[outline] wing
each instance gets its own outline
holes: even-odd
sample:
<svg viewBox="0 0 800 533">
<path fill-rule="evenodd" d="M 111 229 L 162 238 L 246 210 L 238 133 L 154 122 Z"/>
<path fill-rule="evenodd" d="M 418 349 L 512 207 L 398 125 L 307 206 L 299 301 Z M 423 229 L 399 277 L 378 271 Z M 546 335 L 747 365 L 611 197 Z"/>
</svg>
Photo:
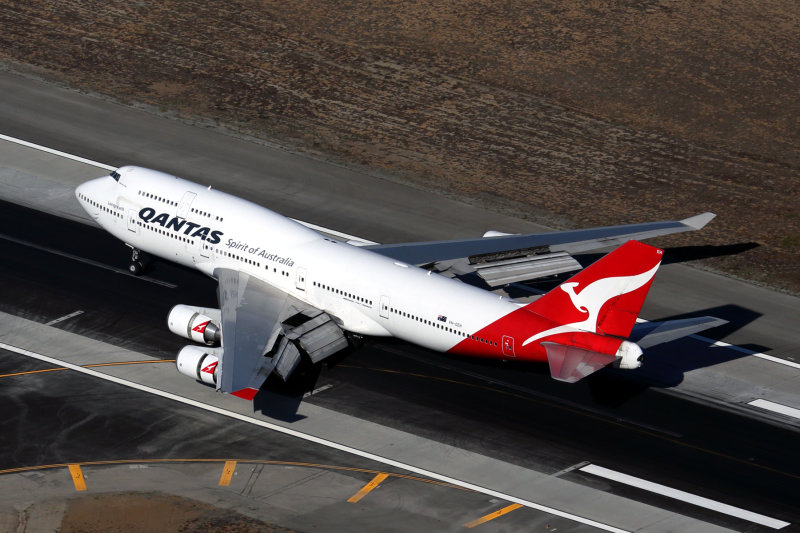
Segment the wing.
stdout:
<svg viewBox="0 0 800 533">
<path fill-rule="evenodd" d="M 263 356 L 271 350 L 282 329 L 282 321 L 308 308 L 308 306 L 284 292 L 258 279 L 240 271 L 221 268 L 214 271 L 219 283 L 218 292 L 222 321 L 222 343 L 223 351 L 219 361 L 219 378 L 217 384 L 218 390 L 251 399 L 269 375 L 277 363 L 277 359 Z"/>
<path fill-rule="evenodd" d="M 368 245 L 363 247 L 374 252 L 411 264 L 419 265 L 452 259 L 492 254 L 517 250 L 530 252 L 532 248 L 538 251 L 576 253 L 623 243 L 629 240 L 638 240 L 675 233 L 700 229 L 716 216 L 712 213 L 704 213 L 679 221 L 666 221 L 535 234 L 503 235 L 472 239 L 392 244 Z"/>
</svg>

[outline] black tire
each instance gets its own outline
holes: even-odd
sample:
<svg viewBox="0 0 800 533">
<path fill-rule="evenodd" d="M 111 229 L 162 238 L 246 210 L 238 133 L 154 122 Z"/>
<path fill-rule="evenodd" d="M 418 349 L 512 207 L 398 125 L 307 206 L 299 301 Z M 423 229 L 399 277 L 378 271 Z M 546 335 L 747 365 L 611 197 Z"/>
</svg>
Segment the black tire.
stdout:
<svg viewBox="0 0 800 533">
<path fill-rule="evenodd" d="M 135 261 L 130 263 L 129 268 L 129 272 L 134 275 L 137 276 L 141 275 L 143 271 L 143 267 L 142 263 L 138 261 Z"/>
</svg>

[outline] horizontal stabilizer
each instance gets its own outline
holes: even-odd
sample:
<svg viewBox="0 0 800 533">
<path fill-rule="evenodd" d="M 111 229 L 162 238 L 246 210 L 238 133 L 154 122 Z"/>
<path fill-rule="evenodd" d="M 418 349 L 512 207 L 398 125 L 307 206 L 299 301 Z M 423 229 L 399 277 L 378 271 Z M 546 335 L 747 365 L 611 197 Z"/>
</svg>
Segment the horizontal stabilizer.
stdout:
<svg viewBox="0 0 800 533">
<path fill-rule="evenodd" d="M 571 346 L 548 342 L 543 342 L 542 345 L 546 351 L 552 377 L 556 380 L 573 383 L 612 363 L 616 360 L 615 356 Z"/>
<path fill-rule="evenodd" d="M 671 341 L 728 323 L 726 320 L 708 316 L 658 322 L 645 322 L 636 324 L 631 333 L 631 338 L 642 348 L 646 348 Z"/>
</svg>

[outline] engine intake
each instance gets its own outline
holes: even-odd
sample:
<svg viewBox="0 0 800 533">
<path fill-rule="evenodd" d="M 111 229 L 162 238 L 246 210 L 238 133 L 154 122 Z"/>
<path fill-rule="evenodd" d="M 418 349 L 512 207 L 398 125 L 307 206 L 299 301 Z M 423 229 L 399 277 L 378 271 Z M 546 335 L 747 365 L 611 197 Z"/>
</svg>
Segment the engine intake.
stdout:
<svg viewBox="0 0 800 533">
<path fill-rule="evenodd" d="M 203 343 L 210 346 L 219 346 L 221 339 L 221 330 L 219 326 L 220 318 L 220 310 L 212 309 L 207 309 L 181 304 L 173 307 L 170 311 L 167 318 L 169 328 L 173 333 L 193 341 Z"/>
<path fill-rule="evenodd" d="M 193 378 L 210 385 L 216 385 L 217 381 L 219 356 L 222 349 L 210 349 L 199 346 L 189 345 L 181 349 L 178 353 L 176 360 L 176 365 L 179 372 L 183 375 Z"/>
</svg>

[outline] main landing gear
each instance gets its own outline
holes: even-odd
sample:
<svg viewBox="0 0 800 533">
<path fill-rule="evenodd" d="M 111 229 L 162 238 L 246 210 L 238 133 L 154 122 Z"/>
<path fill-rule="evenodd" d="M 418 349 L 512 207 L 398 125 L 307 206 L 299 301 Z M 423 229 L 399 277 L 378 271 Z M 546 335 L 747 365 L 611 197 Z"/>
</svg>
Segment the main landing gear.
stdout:
<svg viewBox="0 0 800 533">
<path fill-rule="evenodd" d="M 131 247 L 132 251 L 131 263 L 129 265 L 128 269 L 130 273 L 137 276 L 141 275 L 144 271 L 147 265 L 147 257 L 145 253 L 134 247 Z"/>
</svg>

